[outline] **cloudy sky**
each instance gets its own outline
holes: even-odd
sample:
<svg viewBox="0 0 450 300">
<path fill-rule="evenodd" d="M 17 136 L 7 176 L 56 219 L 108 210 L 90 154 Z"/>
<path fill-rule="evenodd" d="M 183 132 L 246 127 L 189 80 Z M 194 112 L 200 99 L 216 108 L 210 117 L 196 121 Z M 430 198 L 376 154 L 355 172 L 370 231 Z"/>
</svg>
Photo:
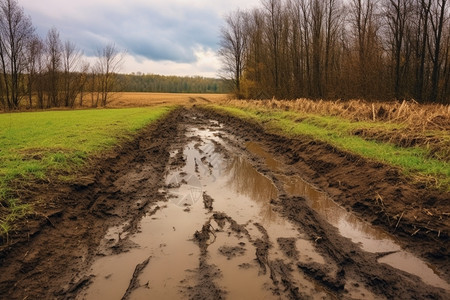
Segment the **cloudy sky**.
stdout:
<svg viewBox="0 0 450 300">
<path fill-rule="evenodd" d="M 223 24 L 224 16 L 238 8 L 245 9 L 257 6 L 260 0 L 110 0 L 19 0 L 20 5 L 24 7 L 25 13 L 31 17 L 39 35 L 44 38 L 48 30 L 53 27 L 57 28 L 63 41 L 71 40 L 82 50 L 87 57 L 95 55 L 96 51 L 112 41 L 118 48 L 127 52 L 122 70 L 125 73 L 138 72 L 168 75 L 198 75 L 216 78 L 220 63 L 216 55 L 219 41 L 220 28 Z"/>
</svg>

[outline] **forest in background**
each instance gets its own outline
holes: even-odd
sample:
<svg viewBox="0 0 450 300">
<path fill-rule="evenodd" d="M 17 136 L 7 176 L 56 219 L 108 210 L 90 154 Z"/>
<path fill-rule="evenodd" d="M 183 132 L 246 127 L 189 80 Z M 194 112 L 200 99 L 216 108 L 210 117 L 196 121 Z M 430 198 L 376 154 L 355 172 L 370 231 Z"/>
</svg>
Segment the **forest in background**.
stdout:
<svg viewBox="0 0 450 300">
<path fill-rule="evenodd" d="M 413 99 L 419 102 L 429 102 L 450 103 L 450 12 L 448 0 L 262 0 L 259 7 L 246 11 L 238 10 L 225 17 L 226 24 L 221 31 L 221 48 L 219 52 L 223 62 L 223 76 L 233 81 L 235 95 L 240 98 L 265 98 L 290 99 L 301 98 L 324 99 L 369 99 L 374 100 Z"/>
<path fill-rule="evenodd" d="M 229 83 L 222 79 L 212 78 L 208 78 L 197 76 L 168 76 L 152 74 L 139 74 L 118 74 L 117 79 L 118 83 L 117 86 L 121 91 L 128 92 L 147 92 L 170 93 L 217 93 L 221 94 L 228 93 L 230 89 Z"/>
</svg>

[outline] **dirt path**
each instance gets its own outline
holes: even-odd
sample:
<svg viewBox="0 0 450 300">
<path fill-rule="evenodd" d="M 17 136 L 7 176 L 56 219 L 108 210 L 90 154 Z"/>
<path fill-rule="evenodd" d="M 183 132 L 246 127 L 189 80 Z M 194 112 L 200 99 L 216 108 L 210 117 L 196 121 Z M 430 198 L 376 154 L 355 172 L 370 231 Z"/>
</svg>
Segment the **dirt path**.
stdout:
<svg viewBox="0 0 450 300">
<path fill-rule="evenodd" d="M 70 186 L 51 186 L 55 212 L 30 240 L 1 251 L 0 298 L 17 299 L 154 299 L 247 299 L 352 298 L 356 299 L 431 298 L 444 299 L 450 297 L 448 219 L 416 216 L 413 220 L 404 203 L 418 203 L 419 198 L 431 199 L 438 208 L 449 196 L 430 193 L 403 181 L 396 172 L 382 165 L 368 162 L 337 151 L 329 146 L 308 141 L 290 140 L 265 133 L 257 126 L 203 109 L 178 109 L 165 120 L 143 131 L 137 139 L 95 164 L 91 175 Z M 402 211 L 406 213 L 394 219 L 395 210 Z M 422 233 L 424 221 L 432 229 Z M 358 216 L 347 211 L 352 209 Z"/>
</svg>

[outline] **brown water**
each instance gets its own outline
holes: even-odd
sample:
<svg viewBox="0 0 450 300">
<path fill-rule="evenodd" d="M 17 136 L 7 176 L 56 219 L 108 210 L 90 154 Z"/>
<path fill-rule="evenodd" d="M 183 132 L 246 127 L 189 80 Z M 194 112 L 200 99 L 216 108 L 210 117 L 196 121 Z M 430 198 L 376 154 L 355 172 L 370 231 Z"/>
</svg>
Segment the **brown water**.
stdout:
<svg viewBox="0 0 450 300">
<path fill-rule="evenodd" d="M 99 251 L 105 255 L 98 258 L 92 266 L 90 274 L 94 275 L 93 282 L 78 298 L 83 299 L 121 299 L 127 290 L 136 267 L 148 259 L 148 263 L 135 277 L 135 287 L 129 295 L 129 299 L 185 299 L 198 282 L 200 251 L 199 245 L 193 240 L 194 233 L 201 230 L 206 221 L 211 223 L 215 236 L 210 235 L 205 258 L 207 263 L 219 269 L 219 275 L 211 280 L 226 293 L 228 299 L 286 299 L 288 295 L 281 284 L 275 284 L 270 275 L 280 278 L 283 274 L 263 272 L 256 258 L 256 241 L 267 239 L 268 250 L 267 265 L 281 264 L 295 266 L 298 261 L 328 264 L 316 250 L 313 238 L 300 231 L 291 223 L 276 212 L 270 202 L 278 197 L 278 191 L 273 182 L 255 169 L 244 157 L 233 154 L 233 150 L 221 137 L 220 125 L 215 130 L 192 128 L 186 136 L 193 139 L 182 149 L 175 149 L 171 154 L 172 161 L 182 152 L 186 164 L 182 168 L 170 170 L 166 180 L 168 187 L 162 192 L 167 193 L 167 201 L 158 203 L 154 208 L 155 213 L 147 215 L 141 220 L 138 232 L 131 234 L 124 232 L 125 224 L 109 229 Z M 400 248 L 386 234 L 375 230 L 339 207 L 326 196 L 298 178 L 284 177 L 287 193 L 305 196 L 312 206 L 323 215 L 344 234 L 368 251 L 384 251 Z M 303 298 L 322 299 L 332 298 L 329 294 L 294 267 L 286 274 Z M 348 298 L 376 299 L 360 282 L 347 282 Z M 241 226 L 242 232 L 234 231 L 230 224 L 221 225 L 213 219 L 214 212 L 223 213 Z M 255 143 L 251 150 L 266 159 L 271 168 L 277 168 L 281 165 Z M 113 256 L 108 249 L 129 238 L 127 251 Z M 298 253 L 297 257 L 288 256 L 280 241 L 293 241 L 294 248 Z M 204 208 L 203 193 L 213 198 L 213 211 Z"/>
<path fill-rule="evenodd" d="M 195 128 L 188 132 L 187 137 L 201 137 L 202 141 L 195 140 L 189 143 L 182 151 L 187 164 L 180 169 L 171 171 L 167 177 L 167 182 L 172 187 L 168 189 L 168 201 L 156 204 L 161 208 L 152 215 L 148 215 L 141 220 L 139 231 L 128 238 L 135 245 L 125 253 L 100 257 L 92 266 L 91 274 L 95 276 L 92 285 L 79 297 L 85 299 L 121 299 L 127 289 L 136 266 L 149 258 L 149 262 L 138 276 L 139 287 L 131 292 L 130 299 L 186 299 L 185 291 L 196 284 L 194 275 L 198 272 L 200 251 L 198 246 L 193 240 L 193 235 L 212 216 L 213 212 L 223 212 L 245 228 L 248 234 L 237 234 L 228 227 L 216 232 L 216 236 L 207 249 L 207 264 L 215 265 L 220 271 L 220 277 L 215 279 L 215 283 L 226 292 L 226 297 L 232 299 L 272 299 L 287 298 L 281 290 L 281 295 L 275 295 L 273 291 L 281 288 L 274 285 L 269 272 L 262 274 L 259 264 L 255 259 L 256 249 L 253 242 L 264 237 L 259 226 L 263 227 L 268 233 L 270 246 L 269 261 L 284 260 L 286 264 L 294 264 L 296 261 L 286 256 L 277 242 L 277 238 L 294 238 L 296 248 L 301 249 L 298 261 L 325 263 L 324 259 L 316 251 L 308 236 L 301 233 L 289 222 L 273 211 L 270 201 L 277 198 L 278 191 L 271 180 L 256 171 L 248 161 L 242 157 L 218 151 L 217 144 L 228 147 L 215 131 Z M 309 280 L 295 268 L 289 275 L 296 286 L 300 287 L 303 294 L 309 295 L 316 300 L 330 297 L 325 291 Z M 110 229 L 106 236 L 104 245 L 117 243 L 128 234 L 123 231 L 124 225 Z M 214 199 L 212 213 L 204 208 L 202 200 L 203 192 Z M 228 256 L 223 254 L 223 249 L 238 247 L 242 250 Z M 179 151 L 175 150 L 170 154 L 173 160 Z M 218 230 L 219 225 L 212 220 L 211 225 Z"/>
<path fill-rule="evenodd" d="M 401 248 L 392 236 L 380 229 L 374 227 L 357 217 L 340 206 L 324 193 L 302 179 L 296 176 L 289 177 L 283 176 L 278 176 L 284 183 L 286 192 L 292 196 L 300 196 L 305 198 L 310 206 L 328 221 L 329 223 L 338 228 L 341 235 L 350 239 L 364 250 L 373 253 L 394 251 L 394 253 L 382 257 L 378 261 L 420 277 L 424 282 L 433 286 L 439 287 L 450 290 L 450 286 L 446 281 L 439 277 L 439 273 L 422 260 L 410 253 L 401 249 Z M 247 145 L 247 149 L 254 154 L 264 158 L 268 167 L 275 172 L 281 167 L 281 163 L 275 160 L 272 155 L 264 150 L 256 143 L 250 141 Z"/>
</svg>

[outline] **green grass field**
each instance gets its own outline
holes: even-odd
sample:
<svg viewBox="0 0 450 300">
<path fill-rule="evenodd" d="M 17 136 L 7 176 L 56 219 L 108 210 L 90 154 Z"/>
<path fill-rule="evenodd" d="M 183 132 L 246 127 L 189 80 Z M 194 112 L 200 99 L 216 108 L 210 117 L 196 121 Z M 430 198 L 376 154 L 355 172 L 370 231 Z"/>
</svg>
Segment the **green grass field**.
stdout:
<svg viewBox="0 0 450 300">
<path fill-rule="evenodd" d="M 450 163 L 430 157 L 429 150 L 424 147 L 399 147 L 393 144 L 366 139 L 351 134 L 352 131 L 359 128 L 382 128 L 386 129 L 401 128 L 402 124 L 386 123 L 352 122 L 343 118 L 305 114 L 287 111 L 260 109 L 242 108 L 214 105 L 212 108 L 241 118 L 262 124 L 265 128 L 290 137 L 301 136 L 308 136 L 314 139 L 328 143 L 338 148 L 364 157 L 400 168 L 404 174 L 432 182 L 435 187 L 450 191 Z M 450 138 L 446 135 L 445 139 Z"/>
<path fill-rule="evenodd" d="M 151 108 L 137 108 L 93 110 L 56 111 L 0 114 L 0 230 L 3 235 L 7 234 L 12 228 L 14 220 L 20 218 L 34 210 L 28 203 L 22 203 L 13 197 L 9 185 L 11 181 L 16 179 L 25 180 L 33 178 L 43 178 L 57 171 L 72 171 L 82 166 L 88 157 L 95 155 L 114 146 L 120 141 L 131 138 L 137 130 L 167 114 L 173 108 L 167 107 L 155 107 Z"/>
</svg>

